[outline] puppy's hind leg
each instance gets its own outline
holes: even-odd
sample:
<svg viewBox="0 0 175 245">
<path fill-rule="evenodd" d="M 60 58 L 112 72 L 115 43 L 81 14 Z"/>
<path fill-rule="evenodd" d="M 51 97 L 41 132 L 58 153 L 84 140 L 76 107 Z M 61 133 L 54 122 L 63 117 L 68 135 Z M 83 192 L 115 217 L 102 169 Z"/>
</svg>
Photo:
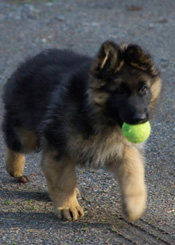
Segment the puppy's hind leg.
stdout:
<svg viewBox="0 0 175 245">
<path fill-rule="evenodd" d="M 58 161 L 56 153 L 52 152 L 47 152 L 45 153 L 44 153 L 41 165 L 47 181 L 49 194 L 51 199 L 52 199 L 54 205 L 54 209 L 55 213 L 59 219 L 64 220 L 73 220 L 73 221 L 77 220 L 81 217 L 85 215 L 82 208 L 79 204 L 76 195 L 76 182 L 75 165 L 73 161 L 67 157 Z"/>
<path fill-rule="evenodd" d="M 12 128 L 11 129 L 11 134 L 5 132 L 6 134 L 6 142 L 8 147 L 7 148 L 5 161 L 7 172 L 13 177 L 20 182 L 25 183 L 29 181 L 29 178 L 23 174 L 25 163 L 25 153 L 29 153 L 37 150 L 39 145 L 39 141 L 37 137 L 32 131 L 24 130 L 18 130 L 18 131 Z"/>
<path fill-rule="evenodd" d="M 5 160 L 6 168 L 7 172 L 18 181 L 23 183 L 28 182 L 28 180 L 27 176 L 23 176 L 23 174 L 25 163 L 25 155 L 22 153 L 16 152 L 8 148 L 7 147 Z"/>
</svg>

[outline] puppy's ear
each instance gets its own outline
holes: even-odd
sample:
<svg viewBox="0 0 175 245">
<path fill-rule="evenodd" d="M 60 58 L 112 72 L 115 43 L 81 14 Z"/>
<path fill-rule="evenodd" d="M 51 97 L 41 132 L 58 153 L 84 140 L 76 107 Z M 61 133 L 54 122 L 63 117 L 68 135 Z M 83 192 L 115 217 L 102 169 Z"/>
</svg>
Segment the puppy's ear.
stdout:
<svg viewBox="0 0 175 245">
<path fill-rule="evenodd" d="M 116 73 L 120 70 L 123 65 L 123 63 L 121 59 L 121 52 L 118 46 L 114 43 L 110 41 L 107 41 L 102 44 L 100 49 L 94 62 L 91 69 L 92 74 L 95 78 L 100 79 L 104 79 L 109 77 L 111 73 Z"/>
<path fill-rule="evenodd" d="M 130 64 L 132 66 L 144 71 L 148 72 L 152 75 L 154 76 L 158 76 L 159 74 L 158 70 L 155 68 L 151 55 L 143 50 L 140 46 L 132 44 L 131 44 L 124 50 L 123 55 L 125 62 Z"/>
</svg>

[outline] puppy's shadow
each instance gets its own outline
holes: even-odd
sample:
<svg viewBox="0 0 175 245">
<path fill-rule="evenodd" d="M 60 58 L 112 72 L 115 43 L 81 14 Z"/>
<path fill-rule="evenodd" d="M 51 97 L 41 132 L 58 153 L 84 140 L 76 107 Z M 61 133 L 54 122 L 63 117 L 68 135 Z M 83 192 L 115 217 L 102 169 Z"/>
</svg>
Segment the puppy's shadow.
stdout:
<svg viewBox="0 0 175 245">
<path fill-rule="evenodd" d="M 103 223 L 98 220 L 94 221 L 84 220 L 84 219 L 74 222 L 62 221 L 58 220 L 56 216 L 52 213 L 38 212 L 8 212 L 0 211 L 0 215 L 2 220 L 4 220 L 4 222 L 0 222 L 0 229 L 4 229 L 16 227 L 19 229 L 21 228 L 34 229 L 38 230 L 43 229 L 47 230 L 52 228 L 52 229 L 56 230 L 64 228 L 73 229 L 84 229 L 88 226 L 90 228 L 102 228 L 106 227 L 110 228 L 111 224 L 112 223 L 107 220 L 107 221 Z M 117 219 L 115 219 L 115 224 L 117 224 Z"/>
<path fill-rule="evenodd" d="M 20 191 L 13 190 L 13 191 L 6 189 L 3 188 L 3 189 L 4 190 L 0 189 L 0 196 L 2 196 L 8 199 L 12 200 L 16 199 L 20 198 L 18 199 L 28 200 L 28 201 L 32 199 L 33 200 L 39 201 L 42 202 L 51 202 L 50 197 L 49 199 L 49 194 L 47 192 L 39 191 L 26 191 L 18 190 Z"/>
</svg>

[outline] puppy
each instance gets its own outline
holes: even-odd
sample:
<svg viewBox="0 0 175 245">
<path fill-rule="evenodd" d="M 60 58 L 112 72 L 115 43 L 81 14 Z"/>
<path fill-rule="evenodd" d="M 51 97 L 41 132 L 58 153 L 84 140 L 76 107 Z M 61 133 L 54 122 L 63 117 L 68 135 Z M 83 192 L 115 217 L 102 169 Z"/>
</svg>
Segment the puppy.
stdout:
<svg viewBox="0 0 175 245">
<path fill-rule="evenodd" d="M 48 190 L 54 206 L 54 210 L 59 219 L 68 220 L 77 220 L 84 215 L 82 207 L 78 203 L 76 195 L 76 181 L 75 166 L 84 167 L 103 168 L 113 172 L 119 182 L 124 213 L 131 220 L 136 220 L 140 218 L 146 208 L 147 192 L 144 177 L 144 159 L 142 147 L 138 144 L 130 143 L 123 135 L 121 129 L 123 122 L 134 124 L 148 121 L 152 113 L 161 90 L 161 80 L 160 75 L 153 62 L 151 56 L 140 47 L 133 44 L 125 44 L 119 45 L 110 41 L 106 41 L 101 46 L 96 56 L 92 58 L 66 50 L 47 50 L 29 59 L 19 66 L 9 79 L 4 88 L 3 100 L 5 107 L 5 113 L 3 123 L 3 129 L 7 150 L 5 162 L 8 173 L 22 182 L 28 180 L 23 174 L 26 153 L 42 150 L 42 157 L 41 166 L 47 181 Z"/>
</svg>

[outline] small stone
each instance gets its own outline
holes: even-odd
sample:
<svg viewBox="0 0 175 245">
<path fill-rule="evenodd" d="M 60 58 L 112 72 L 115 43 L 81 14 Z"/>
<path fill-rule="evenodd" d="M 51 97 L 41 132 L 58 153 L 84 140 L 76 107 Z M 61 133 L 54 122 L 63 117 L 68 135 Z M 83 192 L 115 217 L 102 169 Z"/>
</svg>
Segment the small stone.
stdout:
<svg viewBox="0 0 175 245">
<path fill-rule="evenodd" d="M 138 5 L 129 5 L 131 6 L 127 6 L 127 10 L 130 11 L 138 11 L 142 10 L 142 7 Z"/>
</svg>

